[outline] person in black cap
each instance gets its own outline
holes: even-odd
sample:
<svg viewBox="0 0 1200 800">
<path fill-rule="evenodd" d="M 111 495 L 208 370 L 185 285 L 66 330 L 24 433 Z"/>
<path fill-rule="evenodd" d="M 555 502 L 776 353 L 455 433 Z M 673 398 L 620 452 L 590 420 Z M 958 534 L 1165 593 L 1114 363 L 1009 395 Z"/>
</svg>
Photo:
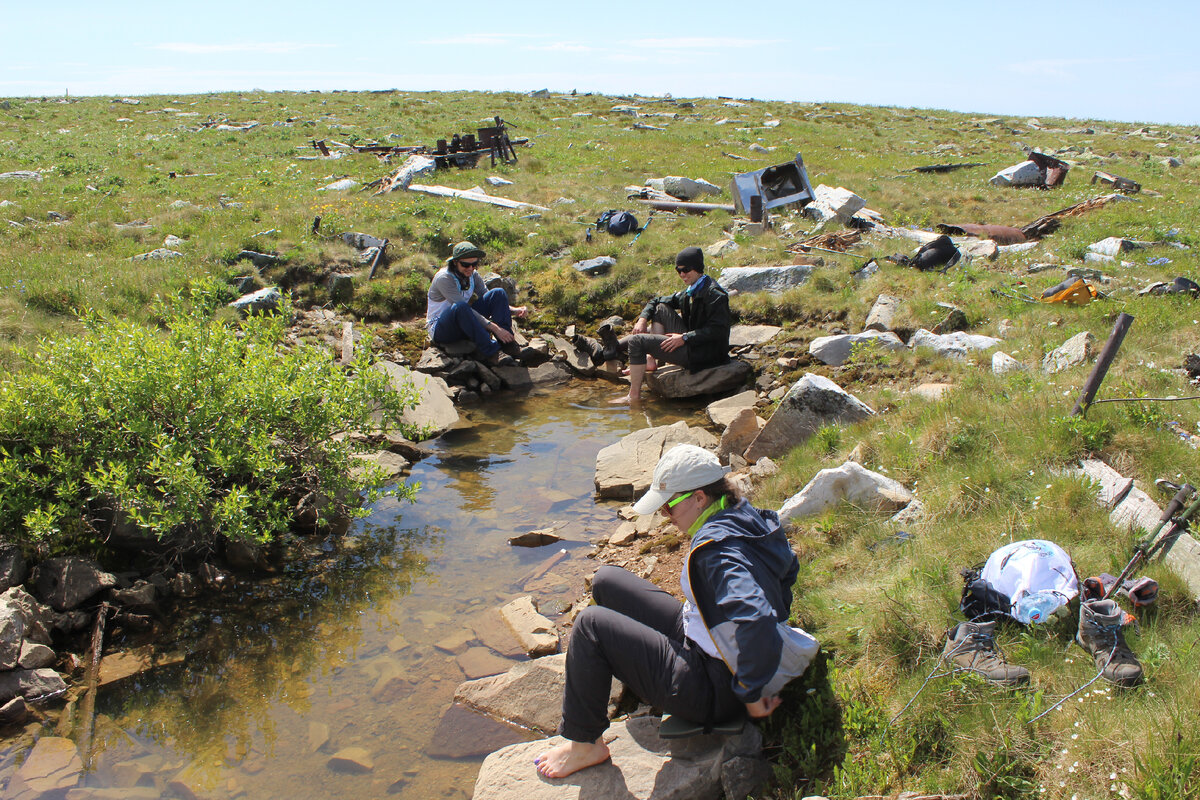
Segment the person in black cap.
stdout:
<svg viewBox="0 0 1200 800">
<path fill-rule="evenodd" d="M 479 263 L 486 256 L 485 251 L 466 241 L 456 244 L 444 267 L 433 277 L 428 291 L 426 327 L 431 341 L 444 344 L 464 340 L 472 340 L 481 358 L 490 365 L 514 364 L 513 358 L 520 352 L 512 330 L 512 317 L 524 317 L 527 308 L 510 306 L 507 294 L 502 288 L 487 290 L 478 272 Z"/>
<path fill-rule="evenodd" d="M 611 330 L 603 325 L 599 333 L 608 350 L 615 348 L 628 349 L 630 389 L 626 395 L 609 401 L 614 404 L 627 404 L 639 401 L 644 374 L 656 368 L 658 359 L 685 367 L 694 372 L 725 363 L 728 359 L 731 319 L 728 294 L 715 280 L 705 274 L 703 253 L 698 247 L 686 247 L 675 257 L 675 269 L 686 288 L 676 293 L 654 298 L 647 303 L 633 326 L 633 333 L 617 341 Z"/>
</svg>

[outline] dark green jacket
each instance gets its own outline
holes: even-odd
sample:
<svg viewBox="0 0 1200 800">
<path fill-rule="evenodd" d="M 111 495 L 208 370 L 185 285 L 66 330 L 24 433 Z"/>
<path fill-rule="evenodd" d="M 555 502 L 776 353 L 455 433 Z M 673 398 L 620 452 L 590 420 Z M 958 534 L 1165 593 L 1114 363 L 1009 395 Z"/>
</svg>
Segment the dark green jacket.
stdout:
<svg viewBox="0 0 1200 800">
<path fill-rule="evenodd" d="M 688 368 L 693 372 L 726 363 L 729 359 L 729 338 L 731 323 L 728 293 L 712 278 L 708 276 L 705 286 L 694 295 L 689 295 L 685 289 L 672 295 L 657 297 L 648 302 L 640 314 L 642 318 L 652 321 L 657 304 L 663 304 L 677 311 L 682 319 L 687 330 L 682 336 L 688 346 L 689 360 Z"/>
</svg>

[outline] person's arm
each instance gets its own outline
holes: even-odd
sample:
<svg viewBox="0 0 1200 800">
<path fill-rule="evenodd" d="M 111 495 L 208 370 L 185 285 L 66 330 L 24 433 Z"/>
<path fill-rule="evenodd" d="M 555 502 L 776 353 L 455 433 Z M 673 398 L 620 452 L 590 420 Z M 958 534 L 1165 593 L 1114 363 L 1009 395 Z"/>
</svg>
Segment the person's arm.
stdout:
<svg viewBox="0 0 1200 800">
<path fill-rule="evenodd" d="M 779 667 L 782 644 L 773 610 L 765 594 L 745 565 L 731 554 L 722 552 L 719 546 L 700 547 L 693 553 L 691 566 L 692 586 L 704 620 L 733 674 L 733 692 L 747 707 L 749 713 L 762 712 L 764 716 L 774 709 L 769 698 L 764 698 L 762 690 L 775 674 Z"/>
<path fill-rule="evenodd" d="M 711 290 L 704 293 L 703 298 L 696 298 L 693 302 L 703 302 L 705 313 L 705 318 L 702 324 L 696 328 L 683 334 L 684 341 L 690 344 L 727 341 L 732 322 L 728 296 L 725 292 Z"/>
<path fill-rule="evenodd" d="M 670 295 L 665 295 L 652 298 L 643 308 L 638 319 L 643 319 L 649 322 L 653 319 L 656 308 L 659 304 L 663 304 L 678 311 L 683 297 L 683 292 Z"/>
</svg>

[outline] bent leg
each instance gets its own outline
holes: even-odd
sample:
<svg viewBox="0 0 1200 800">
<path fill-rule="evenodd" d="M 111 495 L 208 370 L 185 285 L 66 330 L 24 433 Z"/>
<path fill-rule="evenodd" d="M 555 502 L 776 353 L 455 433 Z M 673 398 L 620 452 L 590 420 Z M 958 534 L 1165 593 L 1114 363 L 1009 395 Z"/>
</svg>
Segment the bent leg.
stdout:
<svg viewBox="0 0 1200 800">
<path fill-rule="evenodd" d="M 607 710 L 612 678 L 617 677 L 647 703 L 694 719 L 709 720 L 719 688 L 714 686 L 709 659 L 701 651 L 614 610 L 598 606 L 589 606 L 577 617 L 567 651 L 562 730 L 563 737 L 578 742 L 596 742 L 609 725 Z M 727 684 L 723 691 L 733 696 Z"/>
<path fill-rule="evenodd" d="M 434 342 L 445 344 L 465 340 L 471 340 L 481 356 L 488 357 L 499 351 L 499 344 L 482 325 L 471 306 L 460 301 L 444 311 L 435 324 L 431 333 Z"/>
<path fill-rule="evenodd" d="M 594 574 L 592 582 L 592 594 L 597 605 L 611 609 L 674 639 L 683 640 L 682 604 L 669 593 L 653 583 L 619 567 L 604 565 Z"/>
<path fill-rule="evenodd" d="M 474 307 L 476 311 L 511 333 L 512 329 L 512 320 L 509 299 L 504 289 L 498 287 L 488 291 L 476 302 Z"/>
</svg>

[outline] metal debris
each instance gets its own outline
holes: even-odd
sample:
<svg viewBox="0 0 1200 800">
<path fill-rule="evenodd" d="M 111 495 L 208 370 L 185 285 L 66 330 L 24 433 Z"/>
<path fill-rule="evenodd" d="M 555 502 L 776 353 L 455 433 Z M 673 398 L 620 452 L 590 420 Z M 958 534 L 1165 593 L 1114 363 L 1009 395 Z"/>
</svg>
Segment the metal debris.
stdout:
<svg viewBox="0 0 1200 800">
<path fill-rule="evenodd" d="M 797 203 L 808 204 L 814 199 L 814 193 L 800 154 L 798 153 L 793 161 L 746 173 L 737 174 L 732 178 L 731 187 L 736 210 L 743 213 L 749 212 L 752 196 L 762 196 L 762 206 L 764 210 Z"/>
<path fill-rule="evenodd" d="M 1115 190 L 1124 194 L 1135 194 L 1141 191 L 1141 185 L 1134 181 L 1103 171 L 1096 171 L 1093 176 L 1091 182 L 1093 185 L 1099 182 L 1105 185 L 1111 185 Z"/>
</svg>

